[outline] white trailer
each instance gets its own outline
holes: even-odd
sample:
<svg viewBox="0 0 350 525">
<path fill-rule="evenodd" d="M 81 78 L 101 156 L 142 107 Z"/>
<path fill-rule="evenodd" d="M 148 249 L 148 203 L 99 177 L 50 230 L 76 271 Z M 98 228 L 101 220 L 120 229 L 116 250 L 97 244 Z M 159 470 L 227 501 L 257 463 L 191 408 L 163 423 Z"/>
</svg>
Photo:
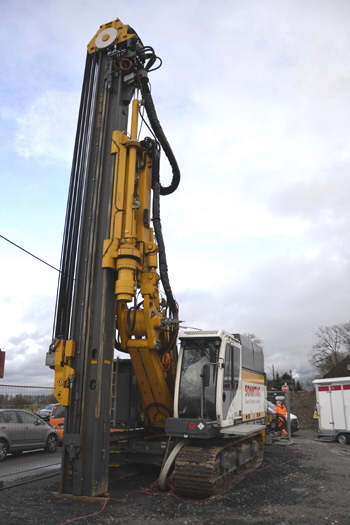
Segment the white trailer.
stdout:
<svg viewBox="0 0 350 525">
<path fill-rule="evenodd" d="M 337 440 L 342 444 L 350 444 L 350 377 L 342 377 L 340 378 L 318 379 L 313 381 L 316 391 L 316 399 L 317 403 L 316 407 L 318 415 L 319 430 L 317 432 L 318 438 L 326 438 L 333 441 Z"/>
</svg>

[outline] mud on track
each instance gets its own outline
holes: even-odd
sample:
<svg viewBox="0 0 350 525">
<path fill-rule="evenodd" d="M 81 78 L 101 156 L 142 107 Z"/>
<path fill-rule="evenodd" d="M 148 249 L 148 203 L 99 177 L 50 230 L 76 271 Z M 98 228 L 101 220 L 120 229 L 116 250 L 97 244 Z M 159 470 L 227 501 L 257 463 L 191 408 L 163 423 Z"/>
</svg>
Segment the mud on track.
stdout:
<svg viewBox="0 0 350 525">
<path fill-rule="evenodd" d="M 349 525 L 350 521 L 349 501 L 350 497 L 350 446 L 318 441 L 313 430 L 302 430 L 293 437 L 294 444 L 290 446 L 274 445 L 266 448 L 263 464 L 258 470 L 247 474 L 227 495 L 201 502 L 188 501 L 174 497 L 172 493 L 162 494 L 148 489 L 157 477 L 157 470 L 151 469 L 110 485 L 110 500 L 106 506 L 96 504 L 76 502 L 66 499 L 51 499 L 51 493 L 59 490 L 57 477 L 30 483 L 0 492 L 0 510 L 1 522 L 10 525 L 60 525 L 66 523 L 105 525 L 109 524 L 158 525 L 211 525 L 215 524 L 234 525 L 248 524 L 253 525 L 320 525 L 324 524 Z"/>
</svg>

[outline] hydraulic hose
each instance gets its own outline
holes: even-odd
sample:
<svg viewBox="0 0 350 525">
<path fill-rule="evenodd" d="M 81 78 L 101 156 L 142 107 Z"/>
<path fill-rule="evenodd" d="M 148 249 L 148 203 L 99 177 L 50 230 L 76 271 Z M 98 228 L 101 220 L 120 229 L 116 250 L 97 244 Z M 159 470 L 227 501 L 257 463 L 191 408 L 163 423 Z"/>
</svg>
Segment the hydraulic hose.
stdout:
<svg viewBox="0 0 350 525">
<path fill-rule="evenodd" d="M 164 188 L 160 183 L 160 195 L 168 195 L 174 192 L 177 188 L 180 182 L 180 170 L 173 152 L 160 123 L 157 115 L 152 96 L 150 91 L 148 77 L 144 75 L 141 79 L 142 94 L 147 115 L 152 128 L 162 148 L 168 159 L 172 169 L 173 177 L 170 185 Z"/>
<path fill-rule="evenodd" d="M 153 195 L 152 216 L 154 231 L 159 250 L 159 271 L 160 277 L 167 300 L 167 305 L 170 319 L 174 320 L 174 324 L 169 329 L 169 339 L 166 345 L 164 345 L 158 353 L 161 355 L 173 348 L 177 338 L 178 330 L 178 305 L 172 291 L 169 278 L 165 245 L 162 230 L 160 211 L 160 201 L 161 187 L 159 179 L 160 163 L 160 150 L 158 142 L 147 137 L 141 143 L 144 150 L 148 152 L 152 159 L 152 183 Z"/>
</svg>

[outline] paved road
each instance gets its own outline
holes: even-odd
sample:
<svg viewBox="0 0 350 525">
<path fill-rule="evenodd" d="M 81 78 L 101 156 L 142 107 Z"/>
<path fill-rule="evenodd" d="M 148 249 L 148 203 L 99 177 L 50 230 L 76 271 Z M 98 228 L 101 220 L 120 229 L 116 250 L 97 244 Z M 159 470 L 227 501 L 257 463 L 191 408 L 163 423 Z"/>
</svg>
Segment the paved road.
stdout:
<svg viewBox="0 0 350 525">
<path fill-rule="evenodd" d="M 10 454 L 5 461 L 0 463 L 0 485 L 2 481 L 4 487 L 10 484 L 16 483 L 30 476 L 37 476 L 52 472 L 59 470 L 61 461 L 62 448 L 61 447 L 54 453 L 48 453 L 43 451 L 27 452 L 18 457 L 13 457 Z"/>
</svg>

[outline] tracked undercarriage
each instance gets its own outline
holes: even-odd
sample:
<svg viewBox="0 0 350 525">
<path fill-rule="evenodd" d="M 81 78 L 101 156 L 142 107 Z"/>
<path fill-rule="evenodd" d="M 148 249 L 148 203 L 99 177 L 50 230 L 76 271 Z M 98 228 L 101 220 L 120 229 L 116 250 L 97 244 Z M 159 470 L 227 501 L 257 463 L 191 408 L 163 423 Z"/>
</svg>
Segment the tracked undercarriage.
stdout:
<svg viewBox="0 0 350 525">
<path fill-rule="evenodd" d="M 209 442 L 198 441 L 188 446 L 183 447 L 176 459 L 174 472 L 172 476 L 172 482 L 177 493 L 189 497 L 205 498 L 217 494 L 223 494 L 237 481 L 241 479 L 245 468 L 250 467 L 256 468 L 262 463 L 263 446 L 261 433 L 258 433 L 249 438 L 238 438 L 223 440 L 218 440 Z"/>
<path fill-rule="evenodd" d="M 169 447 L 168 466 L 162 468 L 159 480 L 160 489 L 166 490 L 169 486 L 173 488 L 177 494 L 187 497 L 193 497 L 201 499 L 225 493 L 237 482 L 241 480 L 248 468 L 256 468 L 261 464 L 263 456 L 263 441 L 261 432 L 257 432 L 249 437 L 230 438 L 226 439 L 216 438 L 209 440 L 192 440 L 180 441 L 176 444 Z M 136 432 L 116 432 L 111 438 L 110 467 L 119 467 L 132 464 L 136 465 L 146 463 L 160 466 L 164 456 L 165 448 L 169 443 L 166 436 L 153 438 L 149 435 Z M 174 464 L 174 470 L 170 473 Z"/>
</svg>

